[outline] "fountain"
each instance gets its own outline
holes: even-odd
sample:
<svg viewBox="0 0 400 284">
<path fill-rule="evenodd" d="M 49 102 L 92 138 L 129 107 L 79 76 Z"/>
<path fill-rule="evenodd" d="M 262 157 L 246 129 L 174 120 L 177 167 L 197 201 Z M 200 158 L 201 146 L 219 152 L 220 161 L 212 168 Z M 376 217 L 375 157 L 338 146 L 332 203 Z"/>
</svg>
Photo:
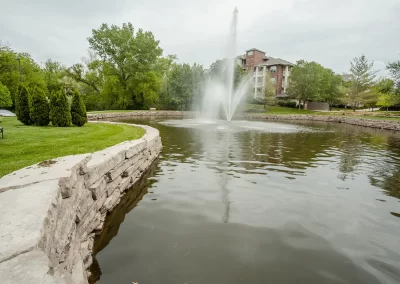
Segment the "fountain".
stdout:
<svg viewBox="0 0 400 284">
<path fill-rule="evenodd" d="M 231 25 L 225 53 L 225 58 L 215 74 L 206 81 L 205 85 L 201 115 L 201 119 L 214 119 L 219 117 L 220 109 L 222 107 L 224 111 L 225 117 L 228 122 L 232 119 L 235 111 L 244 96 L 247 92 L 250 86 L 251 78 L 249 75 L 244 76 L 239 82 L 235 82 L 235 71 L 237 67 L 236 51 L 237 41 L 237 32 L 238 10 L 235 8 Z"/>
</svg>

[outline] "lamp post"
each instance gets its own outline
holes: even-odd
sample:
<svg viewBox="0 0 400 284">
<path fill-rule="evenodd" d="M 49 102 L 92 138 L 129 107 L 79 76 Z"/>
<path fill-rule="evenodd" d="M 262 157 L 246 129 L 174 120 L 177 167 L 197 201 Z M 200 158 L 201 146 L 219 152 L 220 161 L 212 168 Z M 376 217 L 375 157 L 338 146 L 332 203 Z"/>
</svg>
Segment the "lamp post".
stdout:
<svg viewBox="0 0 400 284">
<path fill-rule="evenodd" d="M 20 82 L 21 84 L 22 82 L 22 75 L 21 70 L 20 57 L 16 58 L 16 59 L 18 62 L 19 68 Z"/>
</svg>

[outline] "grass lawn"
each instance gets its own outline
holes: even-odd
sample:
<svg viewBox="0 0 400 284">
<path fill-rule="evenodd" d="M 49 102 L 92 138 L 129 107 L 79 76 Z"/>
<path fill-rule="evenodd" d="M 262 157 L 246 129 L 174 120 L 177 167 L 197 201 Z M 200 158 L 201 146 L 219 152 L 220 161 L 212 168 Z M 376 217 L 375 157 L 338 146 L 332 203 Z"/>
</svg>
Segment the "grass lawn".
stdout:
<svg viewBox="0 0 400 284">
<path fill-rule="evenodd" d="M 244 104 L 239 106 L 237 111 L 240 112 L 245 112 L 251 110 L 258 110 L 258 111 L 262 110 L 264 112 L 260 112 L 258 113 L 273 114 L 318 114 L 318 112 L 310 110 L 306 110 L 295 108 L 282 107 L 278 106 L 273 106 L 267 105 L 266 110 L 264 110 L 264 106 L 260 104 Z"/>
<path fill-rule="evenodd" d="M 0 136 L 0 177 L 19 169 L 39 162 L 45 160 L 75 154 L 95 152 L 127 140 L 137 139 L 143 136 L 145 132 L 142 128 L 134 127 L 126 125 L 118 125 L 89 123 L 82 127 L 73 127 L 61 128 L 49 126 L 45 127 L 30 126 L 26 126 L 21 123 L 15 118 L 5 117 L 0 117 L 0 124 L 4 129 L 5 135 L 3 141 Z"/>
</svg>

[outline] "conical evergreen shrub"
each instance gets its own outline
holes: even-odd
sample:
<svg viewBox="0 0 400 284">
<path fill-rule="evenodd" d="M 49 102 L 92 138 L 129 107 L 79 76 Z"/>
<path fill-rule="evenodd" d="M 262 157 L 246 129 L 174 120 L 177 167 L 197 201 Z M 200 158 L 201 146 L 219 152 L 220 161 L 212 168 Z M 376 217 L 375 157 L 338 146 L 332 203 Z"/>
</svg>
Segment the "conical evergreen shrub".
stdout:
<svg viewBox="0 0 400 284">
<path fill-rule="evenodd" d="M 50 119 L 53 125 L 59 127 L 67 127 L 71 125 L 71 115 L 69 106 L 67 98 L 63 91 L 58 91 L 57 93 L 53 93 L 51 96 L 50 101 Z"/>
<path fill-rule="evenodd" d="M 32 123 L 30 116 L 29 98 L 29 94 L 27 89 L 24 86 L 20 85 L 15 100 L 15 110 L 17 118 L 21 122 L 26 125 L 31 125 Z"/>
<path fill-rule="evenodd" d="M 30 116 L 33 124 L 41 126 L 47 126 L 49 123 L 49 104 L 47 99 L 43 91 L 44 90 L 38 89 L 40 88 L 35 88 L 32 92 L 31 98 L 30 109 Z"/>
<path fill-rule="evenodd" d="M 71 110 L 72 124 L 73 124 L 80 127 L 84 125 L 87 121 L 87 117 L 86 108 L 84 103 L 80 94 L 76 89 L 75 91 L 72 99 Z"/>
</svg>

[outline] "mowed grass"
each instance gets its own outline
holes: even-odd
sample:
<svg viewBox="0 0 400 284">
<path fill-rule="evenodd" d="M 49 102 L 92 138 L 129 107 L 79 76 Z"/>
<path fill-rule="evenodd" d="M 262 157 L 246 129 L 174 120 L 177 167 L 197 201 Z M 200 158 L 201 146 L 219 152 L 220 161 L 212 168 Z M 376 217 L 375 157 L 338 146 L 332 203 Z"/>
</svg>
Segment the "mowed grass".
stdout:
<svg viewBox="0 0 400 284">
<path fill-rule="evenodd" d="M 351 117 L 363 119 L 381 120 L 400 121 L 400 117 L 392 117 L 388 116 L 388 117 L 383 116 L 385 112 L 376 111 L 367 113 L 363 112 L 353 116 L 353 111 L 350 109 L 342 109 L 330 112 L 331 111 L 318 111 L 306 110 L 295 108 L 291 108 L 276 106 L 269 106 L 268 104 L 265 111 L 263 105 L 257 104 L 244 104 L 238 107 L 238 112 L 245 112 L 251 110 L 263 111 L 257 113 L 268 114 L 284 115 L 293 114 L 321 115 L 328 116 L 340 116 L 347 115 L 347 117 Z M 385 114 L 400 114 L 400 112 L 389 112 Z"/>
<path fill-rule="evenodd" d="M 127 140 L 132 140 L 137 139 L 143 136 L 145 132 L 142 128 L 124 125 L 89 123 L 82 127 L 73 127 L 61 128 L 49 126 L 45 127 L 30 126 L 26 126 L 21 123 L 15 118 L 8 118 L 0 117 L 0 126 L 4 128 L 4 139 L 0 139 L 0 177 L 19 169 L 45 160 L 69 155 L 95 152 Z"/>
</svg>

